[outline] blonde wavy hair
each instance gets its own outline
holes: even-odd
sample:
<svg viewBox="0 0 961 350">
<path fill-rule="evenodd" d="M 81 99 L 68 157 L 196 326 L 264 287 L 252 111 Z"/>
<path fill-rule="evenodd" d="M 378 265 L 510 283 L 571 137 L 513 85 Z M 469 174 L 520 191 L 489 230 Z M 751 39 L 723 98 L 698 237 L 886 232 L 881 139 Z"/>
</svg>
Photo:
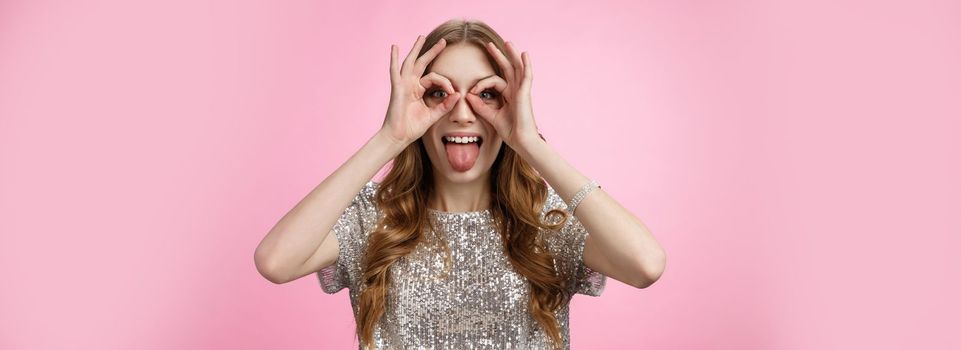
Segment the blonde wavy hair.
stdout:
<svg viewBox="0 0 961 350">
<path fill-rule="evenodd" d="M 564 219 L 554 224 L 540 220 L 540 214 L 548 194 L 546 182 L 521 156 L 504 143 L 491 167 L 491 211 L 492 217 L 505 245 L 504 249 L 514 270 L 525 277 L 530 288 L 529 312 L 546 332 L 556 348 L 562 348 L 562 335 L 554 313 L 572 298 L 564 278 L 558 275 L 553 263 L 553 257 L 546 248 L 540 230 L 557 230 L 565 224 L 569 214 L 559 209 L 551 209 L 546 216 L 559 215 Z M 377 206 L 383 210 L 384 216 L 369 237 L 368 248 L 362 259 L 362 281 L 365 287 L 359 296 L 359 314 L 356 320 L 356 330 L 362 344 L 373 344 L 374 329 L 384 312 L 385 302 L 391 281 L 389 271 L 394 262 L 410 253 L 425 239 L 424 232 L 429 232 L 428 199 L 432 195 L 434 180 L 430 162 L 422 138 L 407 147 L 393 159 L 390 169 L 380 184 L 374 200 Z M 453 19 L 442 24 L 429 33 L 418 56 L 422 55 L 443 37 L 448 46 L 462 42 L 476 45 L 483 50 L 486 42 L 493 42 L 501 51 L 506 52 L 504 40 L 492 29 L 482 21 Z M 505 77 L 496 61 L 488 53 L 487 58 L 498 76 Z M 444 259 L 448 269 L 452 265 L 449 248 L 442 244 L 446 253 Z"/>
</svg>

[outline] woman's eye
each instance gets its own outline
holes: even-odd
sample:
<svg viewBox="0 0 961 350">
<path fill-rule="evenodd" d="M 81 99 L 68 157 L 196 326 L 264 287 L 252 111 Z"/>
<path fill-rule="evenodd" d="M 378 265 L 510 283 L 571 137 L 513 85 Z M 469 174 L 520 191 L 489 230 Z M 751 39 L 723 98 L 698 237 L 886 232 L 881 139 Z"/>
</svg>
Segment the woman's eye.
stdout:
<svg viewBox="0 0 961 350">
<path fill-rule="evenodd" d="M 447 96 L 447 92 L 443 90 L 439 89 L 435 89 L 428 92 L 428 96 L 434 98 L 446 98 Z M 440 93 L 440 95 L 437 94 Z"/>
<path fill-rule="evenodd" d="M 481 91 L 480 97 L 486 99 L 492 99 L 497 97 L 497 92 L 492 90 L 486 90 L 482 92 Z"/>
</svg>

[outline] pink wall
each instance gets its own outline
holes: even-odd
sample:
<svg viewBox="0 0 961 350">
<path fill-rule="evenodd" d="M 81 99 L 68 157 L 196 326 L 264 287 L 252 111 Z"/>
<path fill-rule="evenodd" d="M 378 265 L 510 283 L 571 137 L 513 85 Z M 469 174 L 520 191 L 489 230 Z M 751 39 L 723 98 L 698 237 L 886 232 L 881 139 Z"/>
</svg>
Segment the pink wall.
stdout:
<svg viewBox="0 0 961 350">
<path fill-rule="evenodd" d="M 396 42 L 406 54 L 415 38 L 450 17 L 483 19 L 530 54 L 535 67 L 534 112 L 543 133 L 559 152 L 639 216 L 663 244 L 669 256 L 666 273 L 654 286 L 639 291 L 612 279 L 601 298 L 576 297 L 571 307 L 574 349 L 959 349 L 961 210 L 961 3 L 946 1 L 636 1 L 575 3 L 493 1 L 384 4 L 253 1 L 5 1 L 0 2 L 0 269 L 0 349 L 339 349 L 352 347 L 353 322 L 346 293 L 325 296 L 313 276 L 276 286 L 256 274 L 252 250 L 281 215 L 345 160 L 381 125 L 389 93 L 389 45 Z"/>
</svg>

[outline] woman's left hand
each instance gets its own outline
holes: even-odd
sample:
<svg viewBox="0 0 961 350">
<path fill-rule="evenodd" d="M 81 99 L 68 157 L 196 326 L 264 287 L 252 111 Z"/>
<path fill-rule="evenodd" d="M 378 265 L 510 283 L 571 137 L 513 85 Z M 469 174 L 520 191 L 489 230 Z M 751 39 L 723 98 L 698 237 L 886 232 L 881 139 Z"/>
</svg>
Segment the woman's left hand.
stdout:
<svg viewBox="0 0 961 350">
<path fill-rule="evenodd" d="M 520 152 L 524 146 L 535 140 L 541 140 L 533 117 L 530 91 L 532 78 L 532 66 L 527 51 L 519 54 L 510 41 L 505 44 L 510 59 L 504 55 L 492 42 L 485 45 L 488 51 L 501 68 L 504 78 L 496 75 L 480 80 L 469 92 L 465 97 L 475 112 L 493 126 L 495 130 L 508 146 Z M 503 99 L 504 105 L 499 108 L 494 108 L 487 104 L 479 95 L 492 87 Z"/>
</svg>

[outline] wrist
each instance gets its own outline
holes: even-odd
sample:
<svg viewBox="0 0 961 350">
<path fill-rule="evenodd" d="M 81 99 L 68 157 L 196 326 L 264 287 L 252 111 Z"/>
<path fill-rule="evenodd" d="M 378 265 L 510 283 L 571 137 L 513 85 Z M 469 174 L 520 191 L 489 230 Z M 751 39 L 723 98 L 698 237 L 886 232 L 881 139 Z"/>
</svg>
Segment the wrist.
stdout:
<svg viewBox="0 0 961 350">
<path fill-rule="evenodd" d="M 518 142 L 518 149 L 516 150 L 520 155 L 528 160 L 532 153 L 536 152 L 538 147 L 546 146 L 546 142 L 540 134 L 535 135 L 523 138 Z"/>
<path fill-rule="evenodd" d="M 386 149 L 390 151 L 394 155 L 398 154 L 412 142 L 407 142 L 402 140 L 398 140 L 390 136 L 388 132 L 383 129 L 381 129 L 371 138 L 371 142 L 379 143 L 382 149 Z"/>
</svg>

